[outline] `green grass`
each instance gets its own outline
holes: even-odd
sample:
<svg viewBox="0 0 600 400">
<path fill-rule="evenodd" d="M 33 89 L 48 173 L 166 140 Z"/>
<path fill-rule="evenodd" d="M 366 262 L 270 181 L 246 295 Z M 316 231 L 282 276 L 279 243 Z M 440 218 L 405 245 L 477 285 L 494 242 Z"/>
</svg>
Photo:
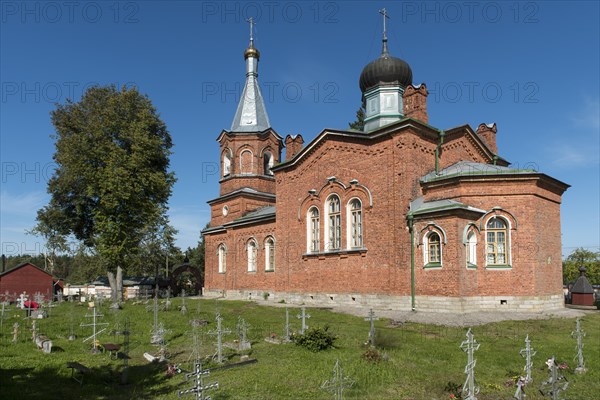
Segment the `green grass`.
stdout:
<svg viewBox="0 0 600 400">
<path fill-rule="evenodd" d="M 376 321 L 377 339 L 384 359 L 376 364 L 363 360 L 370 323 L 361 318 L 332 312 L 325 309 L 310 309 L 309 326 L 328 326 L 337 336 L 334 349 L 314 353 L 293 344 L 274 345 L 263 341 L 272 332 L 283 335 L 285 319 L 285 308 L 259 306 L 254 303 L 233 301 L 187 300 L 188 314 L 182 315 L 176 308 L 181 300 L 175 299 L 170 311 L 161 311 L 158 318 L 170 331 L 166 336 L 172 362 L 189 371 L 192 367 L 188 360 L 192 344 L 190 319 L 210 320 L 209 326 L 199 328 L 202 357 L 214 354 L 214 337 L 206 334 L 215 328 L 215 307 L 219 308 L 224 319 L 223 326 L 234 331 L 239 314 L 249 322 L 252 345 L 249 355 L 259 361 L 255 364 L 215 371 L 204 382 L 219 381 L 220 388 L 210 393 L 213 400 L 254 399 L 326 399 L 334 396 L 319 388 L 324 381 L 331 378 L 336 359 L 340 360 L 345 375 L 356 381 L 353 387 L 344 391 L 344 399 L 449 399 L 449 393 L 443 390 L 448 382 L 463 383 L 466 355 L 458 347 L 465 337 L 466 329 L 407 323 L 394 328 L 387 320 Z M 0 337 L 0 399 L 177 399 L 177 390 L 193 386 L 180 374 L 168 379 L 165 365 L 147 363 L 143 357 L 143 352 L 156 353 L 156 347 L 149 344 L 153 317 L 143 304 L 135 305 L 128 301 L 120 312 L 112 312 L 103 306 L 104 322 L 110 322 L 109 331 L 129 318 L 131 322 L 130 355 L 128 385 L 119 384 L 123 361 L 110 359 L 107 354 L 91 354 L 90 345 L 81 340 L 91 334 L 91 329 L 79 327 L 89 309 L 68 302 L 52 308 L 50 318 L 37 320 L 38 330 L 51 338 L 54 346 L 52 354 L 45 354 L 31 342 L 30 322 L 24 318 L 24 312 L 13 308 L 6 312 Z M 600 391 L 600 312 L 582 318 L 582 327 L 587 332 L 584 351 L 588 373 L 575 376 L 575 340 L 569 335 L 575 328 L 575 319 L 558 319 L 503 322 L 474 327 L 473 331 L 481 346 L 477 353 L 476 378 L 481 387 L 478 399 L 510 399 L 516 390 L 510 378 L 522 371 L 524 360 L 519 354 L 528 333 L 538 354 L 534 357 L 533 382 L 527 389 L 527 399 L 541 399 L 538 388 L 547 377 L 546 360 L 552 356 L 570 366 L 564 373 L 571 384 L 564 397 L 571 399 L 595 399 Z M 69 361 L 77 361 L 92 369 L 93 373 L 85 376 L 83 386 L 74 381 L 65 364 Z M 101 343 L 122 343 L 123 337 L 105 333 L 100 336 Z M 18 321 L 22 327 L 19 343 L 12 344 L 12 324 Z M 296 329 L 301 324 L 295 317 L 297 309 L 290 308 L 290 321 Z M 239 361 L 239 354 L 227 349 L 230 364 Z M 78 337 L 76 341 L 67 340 L 72 325 Z M 217 366 L 207 360 L 205 367 Z M 236 334 L 229 334 L 227 340 L 232 341 Z"/>
</svg>

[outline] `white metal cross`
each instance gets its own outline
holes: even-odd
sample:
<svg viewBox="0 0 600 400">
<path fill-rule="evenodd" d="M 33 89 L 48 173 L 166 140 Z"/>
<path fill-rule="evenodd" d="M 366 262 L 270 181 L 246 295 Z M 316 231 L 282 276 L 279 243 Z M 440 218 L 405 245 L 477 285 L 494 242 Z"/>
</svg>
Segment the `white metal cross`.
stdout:
<svg viewBox="0 0 600 400">
<path fill-rule="evenodd" d="M 297 318 L 302 320 L 302 326 L 300 332 L 300 334 L 304 334 L 305 330 L 308 329 L 308 325 L 306 325 L 306 319 L 311 317 L 311 315 L 306 313 L 305 306 L 302 306 L 301 310 L 301 314 L 299 314 L 296 316 Z"/>
</svg>

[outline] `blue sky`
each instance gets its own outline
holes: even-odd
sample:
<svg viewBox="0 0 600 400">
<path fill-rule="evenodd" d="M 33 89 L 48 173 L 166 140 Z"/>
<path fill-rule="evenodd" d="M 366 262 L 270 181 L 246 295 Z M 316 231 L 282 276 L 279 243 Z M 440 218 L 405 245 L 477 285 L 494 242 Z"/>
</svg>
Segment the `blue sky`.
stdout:
<svg viewBox="0 0 600 400">
<path fill-rule="evenodd" d="M 598 2 L 490 2 L 266 1 L 262 2 L 188 1 L 114 1 L 26 2 L 0 1 L 0 108 L 1 203 L 0 238 L 3 254 L 35 253 L 44 247 L 40 239 L 24 233 L 35 225 L 36 210 L 47 203 L 46 185 L 54 167 L 52 160 L 54 149 L 49 114 L 56 102 L 63 103 L 68 97 L 78 100 L 86 87 L 96 84 L 135 85 L 151 99 L 166 123 L 174 141 L 172 168 L 177 176 L 169 211 L 172 224 L 180 231 L 176 243 L 181 247 L 194 246 L 211 213 L 205 201 L 218 196 L 218 134 L 231 125 L 245 76 L 243 54 L 248 42 L 248 17 L 256 18 L 255 43 L 261 54 L 259 78 L 272 126 L 281 136 L 300 133 L 309 142 L 324 128 L 346 128 L 360 104 L 359 76 L 363 67 L 380 53 L 382 20 L 377 10 L 386 6 L 389 14 L 388 29 L 390 53 L 410 63 L 415 83 L 425 82 L 429 90 L 428 107 L 430 124 L 445 129 L 466 123 L 476 128 L 479 123 L 497 122 L 499 154 L 518 167 L 534 168 L 573 186 L 563 195 L 562 215 L 563 256 L 579 245 L 599 252 L 600 120 L 600 14 Z"/>
</svg>

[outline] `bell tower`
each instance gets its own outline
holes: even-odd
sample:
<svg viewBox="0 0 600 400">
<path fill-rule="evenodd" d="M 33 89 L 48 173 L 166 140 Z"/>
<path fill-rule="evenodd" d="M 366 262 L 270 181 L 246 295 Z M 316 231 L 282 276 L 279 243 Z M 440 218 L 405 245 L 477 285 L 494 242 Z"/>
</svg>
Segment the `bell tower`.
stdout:
<svg viewBox="0 0 600 400">
<path fill-rule="evenodd" d="M 222 214 L 226 222 L 242 216 L 261 207 L 275 204 L 275 179 L 271 168 L 280 162 L 283 140 L 271 127 L 258 82 L 258 64 L 261 54 L 254 45 L 253 27 L 255 23 L 251 17 L 248 21 L 250 28 L 250 43 L 244 54 L 246 69 L 246 81 L 230 130 L 223 130 L 217 139 L 220 145 L 220 197 L 209 202 L 213 211 L 213 221 L 215 215 Z"/>
</svg>

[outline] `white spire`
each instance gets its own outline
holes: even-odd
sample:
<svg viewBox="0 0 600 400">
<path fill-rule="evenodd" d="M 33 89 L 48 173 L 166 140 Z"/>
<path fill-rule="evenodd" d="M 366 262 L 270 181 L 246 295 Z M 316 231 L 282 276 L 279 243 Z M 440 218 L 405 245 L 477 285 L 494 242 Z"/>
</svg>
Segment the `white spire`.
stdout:
<svg viewBox="0 0 600 400">
<path fill-rule="evenodd" d="M 257 79 L 258 76 L 257 69 L 260 54 L 258 50 L 254 48 L 254 41 L 252 28 L 255 23 L 252 18 L 247 20 L 250 25 L 250 44 L 244 54 L 246 62 L 246 81 L 231 128 L 231 132 L 256 132 L 263 131 L 270 128 L 270 124 Z"/>
</svg>

